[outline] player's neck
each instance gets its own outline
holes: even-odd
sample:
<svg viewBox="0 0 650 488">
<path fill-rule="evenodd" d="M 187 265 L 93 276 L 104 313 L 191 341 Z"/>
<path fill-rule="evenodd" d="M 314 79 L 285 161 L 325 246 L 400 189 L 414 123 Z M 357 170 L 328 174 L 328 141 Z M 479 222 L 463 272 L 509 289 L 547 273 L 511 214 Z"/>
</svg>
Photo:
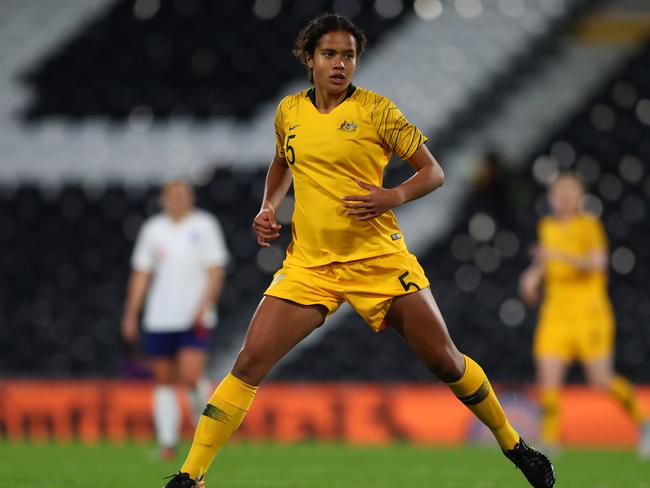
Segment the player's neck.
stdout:
<svg viewBox="0 0 650 488">
<path fill-rule="evenodd" d="M 339 93 L 331 93 L 315 85 L 315 103 L 317 110 L 321 113 L 325 114 L 330 112 L 347 98 L 347 89 Z"/>
<path fill-rule="evenodd" d="M 188 210 L 188 211 L 180 213 L 167 213 L 168 218 L 173 221 L 176 225 L 177 224 L 181 222 L 185 219 L 191 214 L 191 210 Z"/>
<path fill-rule="evenodd" d="M 578 216 L 580 212 L 578 211 L 574 211 L 576 212 L 561 213 L 555 214 L 555 218 L 559 221 L 562 222 L 567 222 L 574 218 Z"/>
</svg>

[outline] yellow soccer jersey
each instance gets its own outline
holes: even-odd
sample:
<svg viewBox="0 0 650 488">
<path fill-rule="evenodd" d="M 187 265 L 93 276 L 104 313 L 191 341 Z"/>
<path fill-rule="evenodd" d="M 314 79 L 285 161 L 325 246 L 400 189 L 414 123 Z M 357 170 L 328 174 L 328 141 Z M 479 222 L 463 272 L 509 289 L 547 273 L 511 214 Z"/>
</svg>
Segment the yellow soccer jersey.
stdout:
<svg viewBox="0 0 650 488">
<path fill-rule="evenodd" d="M 546 264 L 544 272 L 545 286 L 545 305 L 563 308 L 574 308 L 583 305 L 592 307 L 595 302 L 607 301 L 606 282 L 606 273 L 602 271 L 581 271 L 570 265 L 560 260 L 549 260 Z M 583 257 L 594 251 L 607 249 L 607 242 L 604 230 L 601 223 L 593 216 L 583 214 L 574 217 L 564 223 L 552 217 L 546 217 L 541 220 L 539 226 L 539 240 L 541 245 L 550 249 L 560 251 L 576 257 Z"/>
<path fill-rule="evenodd" d="M 376 186 L 382 186 L 384 169 L 393 153 L 406 160 L 426 141 L 426 137 L 402 115 L 396 105 L 386 98 L 367 90 L 350 85 L 346 99 L 328 114 L 320 114 L 315 106 L 313 88 L 284 98 L 279 104 L 275 120 L 276 142 L 279 154 L 286 159 L 292 172 L 295 197 L 295 203 L 292 221 L 292 241 L 287 250 L 287 261 L 300 266 L 313 267 L 335 262 L 345 262 L 402 251 L 407 248 L 392 210 L 368 221 L 359 221 L 345 214 L 342 197 L 346 195 L 362 195 L 368 192 L 356 183 L 357 179 Z"/>
</svg>

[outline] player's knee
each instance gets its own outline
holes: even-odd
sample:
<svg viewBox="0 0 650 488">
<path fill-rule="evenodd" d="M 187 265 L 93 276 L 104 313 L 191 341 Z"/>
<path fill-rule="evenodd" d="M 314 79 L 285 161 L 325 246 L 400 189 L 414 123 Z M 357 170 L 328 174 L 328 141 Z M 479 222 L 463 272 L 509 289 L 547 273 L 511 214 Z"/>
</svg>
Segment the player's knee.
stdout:
<svg viewBox="0 0 650 488">
<path fill-rule="evenodd" d="M 232 374 L 242 381 L 251 385 L 258 385 L 264 378 L 267 372 L 263 365 L 262 357 L 254 351 L 245 348 L 239 353 L 232 370 Z"/>
<path fill-rule="evenodd" d="M 453 345 L 449 345 L 445 344 L 432 351 L 426 365 L 430 371 L 441 380 L 445 382 L 452 382 L 457 380 L 463 375 L 464 369 L 464 361 L 462 356 Z"/>
</svg>

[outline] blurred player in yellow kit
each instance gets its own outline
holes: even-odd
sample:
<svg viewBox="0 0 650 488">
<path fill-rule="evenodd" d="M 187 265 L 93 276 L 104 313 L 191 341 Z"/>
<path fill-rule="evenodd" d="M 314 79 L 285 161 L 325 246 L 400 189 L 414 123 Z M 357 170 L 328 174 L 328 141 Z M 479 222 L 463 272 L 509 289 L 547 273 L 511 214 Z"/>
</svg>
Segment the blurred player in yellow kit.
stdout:
<svg viewBox="0 0 650 488">
<path fill-rule="evenodd" d="M 191 450 L 182 468 L 169 482 L 166 488 L 189 488 L 200 486 L 213 458 L 244 418 L 255 397 L 258 387 L 274 365 L 294 346 L 324 322 L 346 300 L 375 331 L 393 326 L 425 364 L 493 433 L 502 450 L 536 488 L 551 488 L 556 480 L 550 460 L 524 442 L 509 422 L 483 370 L 475 361 L 457 351 L 429 288 L 429 283 L 415 256 L 409 253 L 392 209 L 429 193 L 443 185 L 443 171 L 424 144 L 427 138 L 387 98 L 352 84 L 357 62 L 365 44 L 365 35 L 348 19 L 336 14 L 324 14 L 310 21 L 296 39 L 294 53 L 307 68 L 314 86 L 283 98 L 278 107 L 275 120 L 276 152 L 270 164 L 261 209 L 252 224 L 260 246 L 266 247 L 281 234 L 274 213 L 292 183 L 296 194 L 291 229 L 292 238 L 282 268 L 275 275 L 251 321 L 243 347 L 231 371 L 214 392 L 197 427 Z M 395 188 L 383 188 L 383 172 L 393 152 L 408 162 L 415 173 Z"/>
<path fill-rule="evenodd" d="M 541 421 L 541 440 L 549 446 L 559 446 L 559 393 L 569 367 L 573 360 L 580 361 L 590 386 L 607 391 L 628 413 L 639 427 L 638 453 L 643 457 L 650 457 L 650 425 L 635 396 L 632 385 L 623 377 L 615 374 L 613 367 L 614 347 L 614 319 L 607 291 L 607 239 L 602 225 L 597 218 L 580 210 L 584 189 L 580 179 L 574 174 L 568 173 L 560 175 L 551 186 L 548 196 L 552 214 L 539 221 L 537 246 L 533 250 L 533 263 L 523 274 L 520 281 L 520 291 L 525 302 L 530 305 L 539 303 L 542 282 L 545 288 L 534 339 L 533 351 L 536 364 L 542 416 Z"/>
</svg>

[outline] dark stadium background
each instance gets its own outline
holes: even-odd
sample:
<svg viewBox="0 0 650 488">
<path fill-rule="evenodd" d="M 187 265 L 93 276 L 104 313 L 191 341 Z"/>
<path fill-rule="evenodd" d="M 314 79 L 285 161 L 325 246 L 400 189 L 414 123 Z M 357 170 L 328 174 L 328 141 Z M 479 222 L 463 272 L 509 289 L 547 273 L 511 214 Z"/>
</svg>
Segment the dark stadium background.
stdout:
<svg viewBox="0 0 650 488">
<path fill-rule="evenodd" d="M 517 296 L 517 278 L 528 262 L 537 219 L 545 212 L 544 187 L 560 169 L 575 169 L 588 183 L 588 207 L 603 219 L 610 241 L 610 290 L 617 318 L 616 367 L 638 384 L 650 383 L 650 225 L 650 43 L 650 5 L 642 0 L 404 0 L 266 0 L 222 2 L 202 0 L 101 0 L 29 1 L 9 0 L 0 4 L 0 387 L 42 380 L 53 385 L 80 380 L 130 383 L 148 378 L 142 358 L 121 343 L 119 329 L 134 238 L 143 219 L 157 211 L 159 185 L 168 177 L 188 177 L 196 187 L 199 206 L 219 216 L 232 255 L 219 308 L 221 320 L 214 338 L 211 373 L 215 381 L 229 369 L 255 305 L 282 260 L 287 233 L 271 249 L 259 250 L 249 226 L 259 207 L 266 167 L 273 151 L 272 114 L 281 97 L 308 84 L 303 68 L 290 56 L 293 38 L 305 21 L 321 11 L 335 9 L 353 18 L 369 36 L 369 47 L 360 64 L 357 83 L 391 97 L 430 138 L 428 145 L 447 173 L 447 184 L 438 192 L 399 210 L 405 237 L 424 266 L 441 309 L 458 346 L 482 364 L 492 380 L 506 388 L 529 388 L 534 378 L 530 348 L 536 312 L 524 307 Z M 393 331 L 375 335 L 350 310 L 344 309 L 310 340 L 290 354 L 271 375 L 274 382 L 355 382 L 393 384 L 430 381 L 428 374 Z M 394 160 L 386 172 L 386 185 L 396 184 L 410 173 L 406 166 Z M 7 436 L 7 415 L 15 405 L 0 407 L 0 437 Z M 289 221 L 291 197 L 281 216 Z M 576 369 L 570 380 L 583 378 Z"/>
</svg>

